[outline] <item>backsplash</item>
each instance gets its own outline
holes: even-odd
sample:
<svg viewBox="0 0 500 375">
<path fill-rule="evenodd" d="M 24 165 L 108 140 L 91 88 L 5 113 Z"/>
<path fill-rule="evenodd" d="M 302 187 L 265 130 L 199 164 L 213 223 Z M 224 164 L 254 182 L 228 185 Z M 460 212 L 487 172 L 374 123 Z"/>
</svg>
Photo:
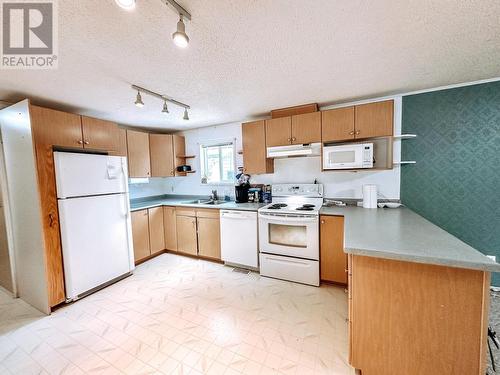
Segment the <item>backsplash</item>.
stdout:
<svg viewBox="0 0 500 375">
<path fill-rule="evenodd" d="M 403 160 L 416 160 L 416 165 L 407 165 L 402 168 L 401 181 L 401 197 L 403 203 L 426 218 L 485 254 L 494 255 L 500 260 L 500 195 L 499 191 L 500 183 L 500 82 L 490 83 L 403 97 L 403 133 L 416 133 L 418 138 L 403 141 L 402 156 Z M 493 285 L 500 286 L 500 275 L 493 274 Z"/>
<path fill-rule="evenodd" d="M 129 193 L 130 199 L 134 199 L 149 196 L 162 195 L 167 193 L 168 186 L 169 186 L 167 178 L 150 178 L 147 183 L 129 183 Z"/>
</svg>

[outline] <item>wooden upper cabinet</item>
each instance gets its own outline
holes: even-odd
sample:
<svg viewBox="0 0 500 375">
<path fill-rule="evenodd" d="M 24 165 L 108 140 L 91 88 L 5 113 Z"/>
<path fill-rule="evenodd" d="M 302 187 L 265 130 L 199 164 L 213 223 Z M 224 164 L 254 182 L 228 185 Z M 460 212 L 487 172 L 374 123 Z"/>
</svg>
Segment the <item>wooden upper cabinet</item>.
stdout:
<svg viewBox="0 0 500 375">
<path fill-rule="evenodd" d="M 175 176 L 174 165 L 173 136 L 165 134 L 149 134 L 151 166 L 151 177 L 171 177 Z"/>
<path fill-rule="evenodd" d="M 83 148 L 83 142 L 81 120 L 79 115 L 72 114 L 51 109 L 30 105 L 30 114 L 33 130 L 35 143 L 39 145 L 52 145 L 75 148 Z"/>
<path fill-rule="evenodd" d="M 165 246 L 167 250 L 177 251 L 177 241 L 176 218 L 176 207 L 169 207 L 163 207 L 164 223 L 164 230 Z"/>
<path fill-rule="evenodd" d="M 149 133 L 127 130 L 128 165 L 129 167 L 129 177 L 151 177 L 150 155 L 149 144 Z"/>
<path fill-rule="evenodd" d="M 378 102 L 359 105 L 355 107 L 355 132 L 356 138 L 366 138 L 384 136 L 393 136 L 394 103 L 392 99 L 388 101 Z"/>
<path fill-rule="evenodd" d="M 243 146 L 244 172 L 248 174 L 254 174 L 273 173 L 274 169 L 274 164 L 272 159 L 266 159 L 266 142 L 265 121 L 261 120 L 242 124 L 242 142 Z"/>
<path fill-rule="evenodd" d="M 148 210 L 142 210 L 138 211 L 131 212 L 131 221 L 133 241 L 134 251 L 134 258 L 136 262 L 141 260 L 151 255 L 150 247 L 149 230 L 149 219 Z"/>
<path fill-rule="evenodd" d="M 83 136 L 84 148 L 93 150 L 114 151 L 118 151 L 120 147 L 120 133 L 117 124 L 109 121 L 83 116 L 81 118 Z"/>
<path fill-rule="evenodd" d="M 148 209 L 149 227 L 149 234 L 151 255 L 155 254 L 164 250 L 165 249 L 164 226 L 163 211 L 163 207 L 156 207 L 154 208 Z"/>
<path fill-rule="evenodd" d="M 177 214 L 176 219 L 177 241 L 177 251 L 193 255 L 197 255 L 198 250 L 197 243 L 197 233 L 196 220 L 197 220 L 195 216 L 185 216 Z"/>
<path fill-rule="evenodd" d="M 322 143 L 336 141 L 351 140 L 355 138 L 355 110 L 353 106 L 350 107 L 347 107 L 329 110 L 321 112 L 322 118 L 322 122 L 321 126 L 322 132 Z"/>
<path fill-rule="evenodd" d="M 314 112 L 310 113 L 296 115 L 291 117 L 291 124 L 292 144 L 303 144 L 310 143 L 321 142 L 321 112 Z"/>
<path fill-rule="evenodd" d="M 266 147 L 279 146 L 290 145 L 292 136 L 291 133 L 291 117 L 283 117 L 267 120 L 265 120 L 266 142 Z"/>
<path fill-rule="evenodd" d="M 126 130 L 122 128 L 118 128 L 118 149 L 116 150 L 111 150 L 108 154 L 115 156 L 122 156 L 126 157 L 127 155 L 127 143 Z"/>
<path fill-rule="evenodd" d="M 344 253 L 344 218 L 341 216 L 330 216 L 322 215 L 320 218 L 320 260 L 321 280 L 329 281 L 343 284 L 347 284 L 347 275 L 346 271 L 347 267 L 347 254 Z"/>
</svg>

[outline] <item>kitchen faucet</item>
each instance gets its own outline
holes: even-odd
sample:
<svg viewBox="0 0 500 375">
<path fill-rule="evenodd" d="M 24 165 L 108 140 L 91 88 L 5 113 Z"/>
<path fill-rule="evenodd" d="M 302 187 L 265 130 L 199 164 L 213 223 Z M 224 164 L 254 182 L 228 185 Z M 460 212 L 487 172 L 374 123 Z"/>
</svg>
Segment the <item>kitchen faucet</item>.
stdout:
<svg viewBox="0 0 500 375">
<path fill-rule="evenodd" d="M 212 190 L 211 196 L 211 200 L 216 201 L 218 201 L 218 194 L 217 190 Z"/>
</svg>

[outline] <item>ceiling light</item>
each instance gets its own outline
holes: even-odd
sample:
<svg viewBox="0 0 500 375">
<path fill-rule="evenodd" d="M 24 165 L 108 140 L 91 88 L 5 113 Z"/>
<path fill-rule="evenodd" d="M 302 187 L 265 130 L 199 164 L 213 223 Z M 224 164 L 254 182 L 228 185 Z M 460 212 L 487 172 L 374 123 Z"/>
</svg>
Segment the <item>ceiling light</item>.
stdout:
<svg viewBox="0 0 500 375">
<path fill-rule="evenodd" d="M 168 101 L 164 100 L 164 103 L 162 111 L 163 114 L 168 114 L 169 112 L 167 104 L 167 102 Z"/>
<path fill-rule="evenodd" d="M 177 24 L 177 31 L 172 34 L 172 39 L 173 37 L 174 42 L 178 47 L 185 48 L 187 47 L 189 42 L 189 38 L 185 32 L 185 25 L 183 21 L 183 17 L 181 13 L 179 20 Z"/>
<path fill-rule="evenodd" d="M 189 116 L 188 113 L 187 108 L 185 108 L 184 113 L 183 119 L 185 120 L 189 120 Z"/>
<path fill-rule="evenodd" d="M 142 108 L 144 105 L 144 103 L 143 103 L 141 95 L 139 91 L 137 91 L 137 94 L 135 104 L 137 107 Z"/>
<path fill-rule="evenodd" d="M 116 0 L 114 1 L 118 4 L 117 5 L 124 9 L 129 10 L 130 10 L 134 9 L 136 4 L 136 0 Z"/>
</svg>

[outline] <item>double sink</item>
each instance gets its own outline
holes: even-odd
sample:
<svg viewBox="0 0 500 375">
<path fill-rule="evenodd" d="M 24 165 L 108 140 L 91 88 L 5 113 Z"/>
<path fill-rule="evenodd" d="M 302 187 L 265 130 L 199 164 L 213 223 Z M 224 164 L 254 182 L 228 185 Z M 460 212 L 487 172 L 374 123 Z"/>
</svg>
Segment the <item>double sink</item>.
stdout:
<svg viewBox="0 0 500 375">
<path fill-rule="evenodd" d="M 186 201 L 181 203 L 184 204 L 194 204 L 211 205 L 219 205 L 225 203 L 226 203 L 226 201 L 216 200 L 194 200 L 192 201 Z"/>
</svg>

